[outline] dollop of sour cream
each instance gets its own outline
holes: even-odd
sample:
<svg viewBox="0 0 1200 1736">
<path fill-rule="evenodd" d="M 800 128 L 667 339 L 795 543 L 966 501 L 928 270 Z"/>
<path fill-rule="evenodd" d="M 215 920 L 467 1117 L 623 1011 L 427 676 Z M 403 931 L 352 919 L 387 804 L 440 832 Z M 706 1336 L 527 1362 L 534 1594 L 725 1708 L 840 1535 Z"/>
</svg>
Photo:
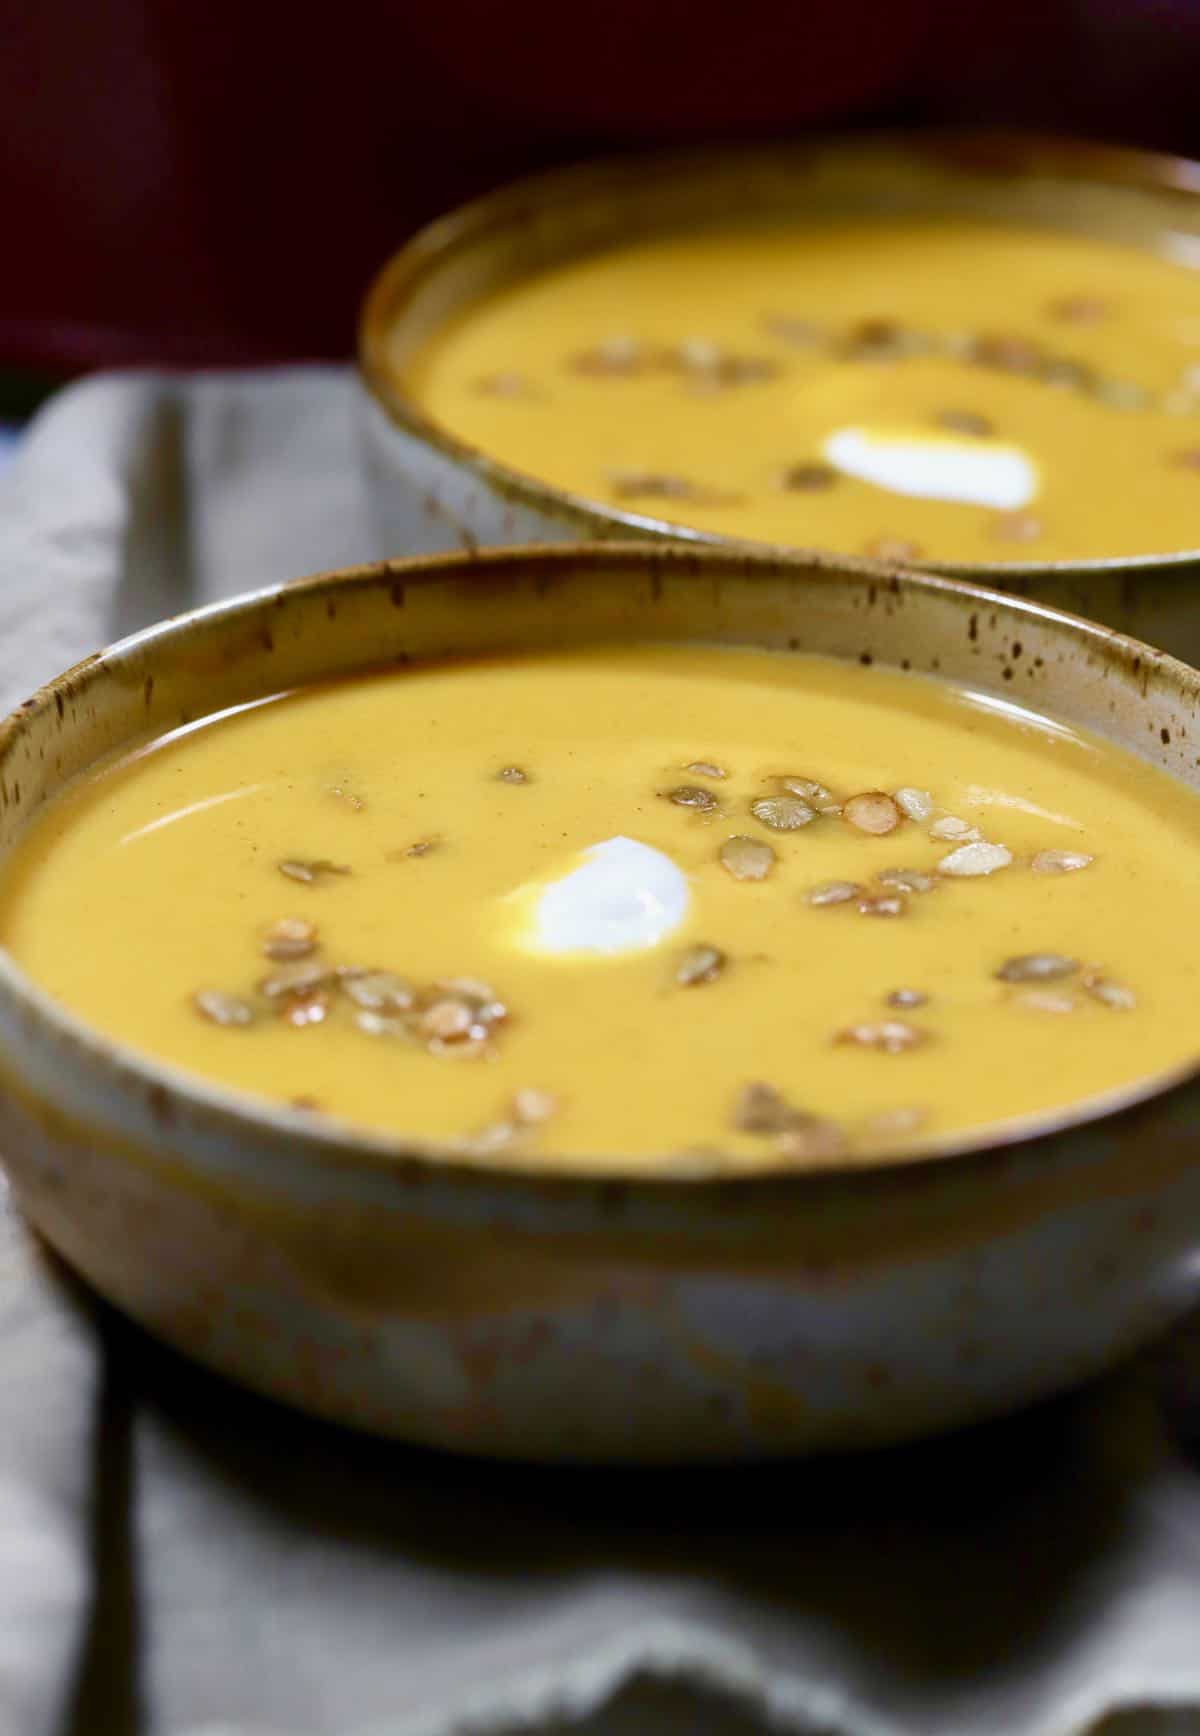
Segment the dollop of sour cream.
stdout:
<svg viewBox="0 0 1200 1736">
<path fill-rule="evenodd" d="M 691 896 L 687 877 L 670 858 L 655 848 L 625 836 L 616 836 L 582 851 L 559 877 L 526 882 L 507 897 L 519 914 L 512 940 L 521 950 L 546 955 L 616 955 L 655 947 L 677 930 L 687 914 Z"/>
<path fill-rule="evenodd" d="M 826 461 L 845 474 L 902 495 L 978 505 L 999 510 L 1018 510 L 1031 504 L 1038 492 L 1038 471 L 1033 461 L 1019 446 L 970 437 L 960 439 L 950 435 L 875 431 L 865 427 L 846 427 L 826 437 L 823 450 Z"/>
</svg>

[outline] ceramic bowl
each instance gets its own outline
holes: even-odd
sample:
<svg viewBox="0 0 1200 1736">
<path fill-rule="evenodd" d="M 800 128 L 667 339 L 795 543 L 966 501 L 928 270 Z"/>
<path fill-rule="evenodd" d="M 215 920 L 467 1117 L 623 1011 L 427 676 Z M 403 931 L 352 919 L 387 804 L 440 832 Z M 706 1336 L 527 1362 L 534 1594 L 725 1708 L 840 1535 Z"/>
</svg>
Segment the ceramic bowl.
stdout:
<svg viewBox="0 0 1200 1736">
<path fill-rule="evenodd" d="M 132 1052 L 66 1014 L 0 953 L 0 1145 L 17 1199 L 35 1226 L 104 1295 L 182 1351 L 252 1387 L 329 1418 L 418 1442 L 480 1454 L 548 1459 L 685 1461 L 877 1445 L 1003 1412 L 1092 1375 L 1193 1303 L 1200 1288 L 1200 1083 L 1191 1072 L 1155 1079 L 1079 1113 L 1063 1113 L 866 1167 L 728 1178 L 626 1167 L 605 1177 L 449 1161 L 402 1132 L 389 1139 L 230 1092 Z M 853 561 L 793 560 L 664 544 L 520 550 L 377 566 L 303 580 L 153 627 L 80 664 L 40 691 L 0 728 L 0 849 L 11 848 L 46 800 L 103 756 L 232 705 L 335 676 L 416 659 L 618 640 L 724 642 L 810 650 L 942 674 L 1104 733 L 1196 787 L 1200 674 L 1122 637 L 1016 598 Z"/>
<path fill-rule="evenodd" d="M 445 217 L 419 233 L 385 266 L 366 299 L 360 329 L 362 431 L 378 547 L 383 553 L 417 553 L 521 542 L 652 536 L 701 545 L 731 540 L 567 493 L 519 472 L 457 438 L 428 418 L 402 385 L 406 361 L 456 314 L 522 276 L 600 248 L 720 220 L 786 216 L 802 221 L 842 216 L 956 216 L 1054 227 L 1200 258 L 1200 164 L 1163 156 L 1023 135 L 911 133 L 865 135 L 756 148 L 613 160 L 552 173 L 511 185 Z M 923 565 L 1088 615 L 1200 664 L 1199 547 L 1171 554 L 1086 561 Z"/>
</svg>

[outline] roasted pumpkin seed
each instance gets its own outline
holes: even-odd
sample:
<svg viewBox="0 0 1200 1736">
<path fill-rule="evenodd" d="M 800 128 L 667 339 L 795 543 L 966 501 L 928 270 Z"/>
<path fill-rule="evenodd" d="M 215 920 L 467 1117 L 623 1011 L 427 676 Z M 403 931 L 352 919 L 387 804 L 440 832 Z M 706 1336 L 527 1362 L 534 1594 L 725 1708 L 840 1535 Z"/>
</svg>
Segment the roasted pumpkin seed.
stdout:
<svg viewBox="0 0 1200 1736">
<path fill-rule="evenodd" d="M 1004 961 L 994 973 L 995 979 L 1010 983 L 1042 982 L 1059 979 L 1075 974 L 1080 968 L 1078 960 L 1052 952 L 1042 952 L 1012 956 Z"/>
<path fill-rule="evenodd" d="M 658 792 L 659 796 L 675 805 L 705 813 L 715 812 L 718 805 L 716 797 L 709 791 L 699 786 L 681 785 Z"/>
<path fill-rule="evenodd" d="M 940 860 L 937 866 L 940 874 L 953 877 L 974 877 L 985 876 L 1011 865 L 1013 855 L 1006 846 L 981 840 L 967 843 Z"/>
<path fill-rule="evenodd" d="M 886 998 L 886 1004 L 890 1007 L 900 1010 L 910 1010 L 918 1008 L 927 1004 L 929 999 L 928 995 L 922 991 L 915 989 L 904 987 L 891 991 Z"/>
<path fill-rule="evenodd" d="M 885 1019 L 878 1021 L 865 1021 L 844 1028 L 836 1033 L 834 1040 L 838 1045 L 854 1045 L 889 1054 L 898 1054 L 911 1050 L 931 1040 L 928 1032 L 905 1021 Z"/>
<path fill-rule="evenodd" d="M 1125 985 L 1090 969 L 1082 978 L 1082 986 L 1090 996 L 1104 1005 L 1115 1010 L 1132 1010 L 1137 1004 L 1136 995 Z"/>
<path fill-rule="evenodd" d="M 857 898 L 865 895 L 865 889 L 860 883 L 834 880 L 821 883 L 811 888 L 805 895 L 805 900 L 809 905 L 820 908 L 845 904 Z"/>
<path fill-rule="evenodd" d="M 317 926 L 303 918 L 284 917 L 277 920 L 268 927 L 263 940 L 262 950 L 265 956 L 279 962 L 293 961 L 307 957 L 314 951 L 317 943 Z"/>
<path fill-rule="evenodd" d="M 803 799 L 794 795 L 784 794 L 778 796 L 757 798 L 750 803 L 749 810 L 752 816 L 770 829 L 776 831 L 793 831 L 808 825 L 816 818 L 815 810 Z"/>
<path fill-rule="evenodd" d="M 192 998 L 193 1006 L 208 1021 L 223 1027 L 245 1027 L 253 1023 L 258 1015 L 252 1003 L 240 996 L 214 990 L 204 990 L 196 993 Z"/>
<path fill-rule="evenodd" d="M 1053 849 L 1039 851 L 1032 859 L 1031 868 L 1036 873 L 1051 875 L 1059 875 L 1079 871 L 1091 865 L 1095 860 L 1094 856 L 1081 852 Z"/>
<path fill-rule="evenodd" d="M 327 859 L 286 859 L 277 863 L 279 872 L 291 879 L 304 884 L 313 884 L 328 875 L 345 876 L 351 873 L 350 867 Z"/>
<path fill-rule="evenodd" d="M 902 916 L 907 912 L 907 900 L 898 893 L 872 894 L 868 893 L 857 900 L 857 909 L 860 915 L 884 918 L 894 918 Z"/>
<path fill-rule="evenodd" d="M 723 973 L 727 963 L 726 955 L 718 948 L 705 944 L 697 944 L 687 949 L 676 966 L 674 977 L 677 984 L 690 987 L 713 982 Z"/>
<path fill-rule="evenodd" d="M 842 817 L 852 827 L 866 834 L 879 836 L 889 834 L 901 824 L 902 813 L 894 799 L 884 791 L 866 791 L 851 797 L 842 804 Z"/>
<path fill-rule="evenodd" d="M 400 976 L 388 971 L 365 971 L 346 978 L 342 985 L 348 998 L 358 1007 L 375 1012 L 405 1012 L 414 1005 L 415 995 L 412 985 Z"/>
</svg>

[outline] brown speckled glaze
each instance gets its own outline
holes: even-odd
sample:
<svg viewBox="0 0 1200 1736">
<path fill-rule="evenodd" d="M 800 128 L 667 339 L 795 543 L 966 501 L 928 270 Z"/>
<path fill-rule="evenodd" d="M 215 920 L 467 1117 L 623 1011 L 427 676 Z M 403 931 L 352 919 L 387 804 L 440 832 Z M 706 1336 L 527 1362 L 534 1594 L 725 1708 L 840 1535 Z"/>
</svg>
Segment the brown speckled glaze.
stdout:
<svg viewBox="0 0 1200 1736">
<path fill-rule="evenodd" d="M 1065 140 L 988 132 L 868 133 L 765 147 L 616 159 L 531 178 L 496 192 L 429 225 L 392 258 L 370 290 L 361 320 L 362 433 L 378 542 L 384 553 L 419 553 L 523 542 L 647 536 L 695 545 L 730 546 L 731 540 L 567 493 L 507 467 L 431 421 L 405 391 L 396 369 L 452 316 L 515 278 L 602 246 L 727 218 L 933 214 L 1034 223 L 1158 248 L 1166 234 L 1200 239 L 1200 165 L 1182 159 Z M 1200 664 L 1200 609 L 1195 608 L 1199 548 L 1170 554 L 1097 560 L 924 566 L 1087 615 Z"/>
<path fill-rule="evenodd" d="M 420 1141 L 367 1135 L 327 1119 L 254 1102 L 131 1053 L 65 1015 L 0 953 L 0 1145 L 20 1203 L 41 1232 L 104 1294 L 185 1352 L 247 1384 L 328 1417 L 416 1441 L 492 1456 L 694 1460 L 874 1445 L 994 1414 L 1089 1376 L 1194 1302 L 1200 1287 L 1200 1081 L 1189 1071 L 1068 1114 L 1010 1126 L 1002 1139 L 949 1142 L 923 1162 L 898 1151 L 867 1167 L 738 1178 L 632 1163 L 614 1177 L 447 1162 Z M 1200 676 L 1167 657 L 1097 627 L 994 593 L 860 563 L 658 545 L 511 550 L 318 576 L 157 626 L 79 665 L 36 695 L 0 728 L 0 848 L 11 847 L 42 802 L 103 755 L 209 713 L 287 687 L 419 658 L 636 638 L 792 647 L 933 672 L 1027 702 L 1121 741 L 1191 786 L 1200 786 Z"/>
</svg>

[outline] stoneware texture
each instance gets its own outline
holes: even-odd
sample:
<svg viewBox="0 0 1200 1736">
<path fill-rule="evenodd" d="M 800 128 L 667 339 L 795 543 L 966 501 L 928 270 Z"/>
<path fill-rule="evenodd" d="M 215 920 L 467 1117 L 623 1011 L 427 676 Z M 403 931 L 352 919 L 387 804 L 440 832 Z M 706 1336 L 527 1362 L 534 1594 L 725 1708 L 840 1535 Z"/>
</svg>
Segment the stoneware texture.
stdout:
<svg viewBox="0 0 1200 1736">
<path fill-rule="evenodd" d="M 896 1153 L 867 1167 L 733 1179 L 667 1162 L 659 1175 L 630 1164 L 614 1178 L 443 1161 L 419 1141 L 365 1136 L 342 1124 L 232 1094 L 125 1051 L 57 1008 L 0 953 L 0 1145 L 20 1204 L 51 1243 L 107 1297 L 188 1354 L 264 1392 L 351 1425 L 471 1453 L 542 1458 L 665 1460 L 765 1455 L 879 1444 L 998 1413 L 1091 1375 L 1193 1303 L 1200 1288 L 1200 1084 L 1189 1071 L 1114 1097 L 1088 1113 L 1011 1126 L 1002 1140 L 950 1143 L 925 1162 Z M 1101 628 L 963 584 L 849 561 L 796 560 L 662 545 L 513 550 L 325 574 L 164 623 L 84 662 L 42 690 L 0 728 L 0 848 L 10 848 L 45 800 L 101 756 L 236 703 L 332 676 L 429 657 L 617 640 L 723 642 L 805 649 L 943 674 L 1108 734 L 1192 786 L 1200 782 L 1200 674 Z"/>
<path fill-rule="evenodd" d="M 1157 248 L 1169 237 L 1177 255 L 1189 240 L 1200 254 L 1200 163 L 1070 141 L 980 133 L 866 134 L 762 148 L 612 160 L 524 180 L 450 214 L 418 234 L 384 268 L 365 302 L 360 332 L 362 432 L 379 548 L 385 552 L 420 553 L 524 542 L 644 536 L 728 547 L 731 540 L 566 493 L 508 468 L 432 423 L 398 383 L 406 360 L 451 317 L 514 279 L 599 247 L 728 218 L 941 215 L 1046 225 Z M 1200 548 L 1174 554 L 1095 561 L 926 566 L 1082 613 L 1200 664 L 1200 610 L 1196 606 Z"/>
</svg>

